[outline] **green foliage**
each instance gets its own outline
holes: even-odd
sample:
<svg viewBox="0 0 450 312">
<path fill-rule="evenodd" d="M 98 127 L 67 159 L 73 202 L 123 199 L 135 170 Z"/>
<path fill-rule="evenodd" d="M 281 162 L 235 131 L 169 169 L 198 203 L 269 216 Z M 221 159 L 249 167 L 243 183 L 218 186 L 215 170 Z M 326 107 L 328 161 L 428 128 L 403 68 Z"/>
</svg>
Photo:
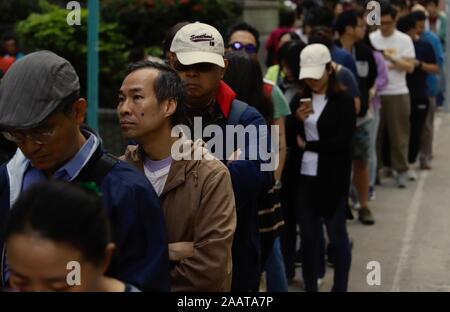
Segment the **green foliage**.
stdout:
<svg viewBox="0 0 450 312">
<path fill-rule="evenodd" d="M 42 13 L 33 13 L 26 19 L 17 24 L 16 29 L 21 41 L 26 44 L 27 49 L 32 51 L 37 50 L 50 50 L 67 59 L 72 63 L 80 77 L 80 81 L 82 89 L 82 94 L 85 95 L 86 86 L 87 58 L 87 25 L 88 13 L 87 9 L 81 9 L 81 25 L 68 26 L 67 21 L 67 10 L 58 6 L 50 5 L 45 1 L 42 2 Z M 117 88 L 121 81 L 123 72 L 127 64 L 126 53 L 129 43 L 119 30 L 117 23 L 106 23 L 102 22 L 99 27 L 100 45 L 99 43 L 100 65 L 100 97 L 102 106 L 114 106 Z"/>
<path fill-rule="evenodd" d="M 120 86 L 127 63 L 129 52 L 133 46 L 143 46 L 148 54 L 161 57 L 162 53 L 161 46 L 167 30 L 173 25 L 182 21 L 200 21 L 213 25 L 223 33 L 232 23 L 236 22 L 241 14 L 241 8 L 233 0 L 101 0 L 100 49 L 100 106 L 105 107 L 115 107 L 117 90 Z M 45 49 L 53 51 L 71 62 L 79 74 L 82 94 L 86 96 L 87 48 L 87 1 L 82 1 L 81 26 L 69 26 L 66 21 L 68 12 L 65 7 L 67 1 L 53 0 L 41 0 L 37 1 L 21 0 L 0 0 L 0 13 L 3 6 L 21 4 L 25 10 L 20 16 L 16 14 L 13 18 L 23 21 L 16 24 L 16 30 L 22 44 L 28 51 L 32 51 Z M 26 2 L 35 4 L 26 8 Z M 12 6 L 8 12 L 13 12 Z"/>
<path fill-rule="evenodd" d="M 147 46 L 161 46 L 163 40 L 166 32 L 170 27 L 179 22 L 186 21 L 192 22 L 199 21 L 213 25 L 222 33 L 232 24 L 238 20 L 242 13 L 242 9 L 235 1 L 227 0 L 138 0 L 104 0 L 102 3 L 102 16 L 105 21 L 117 21 L 126 37 L 131 39 L 136 45 Z"/>
</svg>

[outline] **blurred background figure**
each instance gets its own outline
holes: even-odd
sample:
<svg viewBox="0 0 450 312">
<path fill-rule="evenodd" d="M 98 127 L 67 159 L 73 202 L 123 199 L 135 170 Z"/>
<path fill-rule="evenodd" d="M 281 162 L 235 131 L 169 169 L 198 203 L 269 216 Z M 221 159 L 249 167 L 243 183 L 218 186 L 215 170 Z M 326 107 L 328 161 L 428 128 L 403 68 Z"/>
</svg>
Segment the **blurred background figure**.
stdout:
<svg viewBox="0 0 450 312">
<path fill-rule="evenodd" d="M 285 10 L 281 11 L 279 15 L 279 26 L 271 32 L 267 41 L 265 47 L 267 51 L 266 66 L 269 67 L 274 64 L 277 64 L 277 60 L 279 48 L 279 42 L 282 35 L 287 32 L 295 31 L 294 27 L 295 19 L 295 12 L 286 8 Z"/>
<path fill-rule="evenodd" d="M 37 184 L 21 195 L 11 212 L 6 229 L 7 260 L 10 268 L 10 287 L 14 290 L 30 292 L 35 291 L 47 292 L 52 291 L 79 292 L 140 292 L 137 288 L 105 275 L 109 267 L 116 245 L 112 242 L 110 225 L 105 211 L 101 204 L 101 199 L 95 188 L 85 185 L 81 188 L 64 182 L 51 181 Z M 79 264 L 79 279 L 74 275 L 73 284 L 69 285 L 71 271 L 67 268 L 74 260 Z"/>
<path fill-rule="evenodd" d="M 21 50 L 20 52 L 18 39 L 13 35 L 7 35 L 3 37 L 3 49 L 2 56 L 7 57 L 12 57 L 18 60 L 24 56 L 25 55 Z"/>
</svg>

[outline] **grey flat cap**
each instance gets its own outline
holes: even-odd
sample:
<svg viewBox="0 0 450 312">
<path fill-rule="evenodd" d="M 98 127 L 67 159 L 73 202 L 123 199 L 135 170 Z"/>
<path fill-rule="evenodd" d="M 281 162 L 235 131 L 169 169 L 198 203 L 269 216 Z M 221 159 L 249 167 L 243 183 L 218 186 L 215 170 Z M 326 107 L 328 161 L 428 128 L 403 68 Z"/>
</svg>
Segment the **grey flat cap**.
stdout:
<svg viewBox="0 0 450 312">
<path fill-rule="evenodd" d="M 39 51 L 28 55 L 15 62 L 10 68 L 3 78 L 0 84 L 0 129 L 27 129 L 35 127 L 38 125 L 68 99 L 73 97 L 80 89 L 79 78 L 73 67 L 68 61 L 52 52 L 48 51 Z"/>
</svg>

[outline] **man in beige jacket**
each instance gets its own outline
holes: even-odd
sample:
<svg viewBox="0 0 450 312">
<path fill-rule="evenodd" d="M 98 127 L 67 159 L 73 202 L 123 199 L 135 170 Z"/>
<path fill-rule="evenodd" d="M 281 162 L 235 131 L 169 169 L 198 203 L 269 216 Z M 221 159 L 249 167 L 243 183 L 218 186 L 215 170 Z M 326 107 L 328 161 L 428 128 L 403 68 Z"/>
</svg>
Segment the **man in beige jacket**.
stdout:
<svg viewBox="0 0 450 312">
<path fill-rule="evenodd" d="M 231 247 L 236 224 L 235 202 L 230 175 L 225 165 L 210 155 L 201 142 L 194 143 L 183 137 L 182 146 L 189 147 L 193 154 L 206 156 L 196 161 L 194 156 L 189 160 L 176 160 L 180 155 L 175 157 L 172 152 L 173 144 L 180 139 L 171 136 L 172 129 L 182 118 L 183 99 L 185 95 L 182 82 L 174 70 L 165 65 L 145 61 L 131 65 L 119 92 L 118 113 L 122 130 L 126 138 L 136 141 L 138 146 L 128 146 L 124 158 L 144 172 L 160 197 L 166 220 L 169 245 L 169 258 L 171 266 L 171 291 L 229 291 L 231 284 L 232 262 Z"/>
</svg>

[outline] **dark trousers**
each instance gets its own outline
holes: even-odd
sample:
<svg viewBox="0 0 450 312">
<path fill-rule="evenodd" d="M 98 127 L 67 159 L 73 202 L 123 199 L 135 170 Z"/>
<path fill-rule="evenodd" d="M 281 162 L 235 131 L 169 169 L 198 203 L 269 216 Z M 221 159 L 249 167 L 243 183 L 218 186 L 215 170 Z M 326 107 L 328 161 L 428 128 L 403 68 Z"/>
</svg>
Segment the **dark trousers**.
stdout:
<svg viewBox="0 0 450 312">
<path fill-rule="evenodd" d="M 408 159 L 410 164 L 414 163 L 417 159 L 420 148 L 421 140 L 422 133 L 424 128 L 426 118 L 429 105 L 430 105 L 428 97 L 422 98 L 415 98 L 411 97 L 411 104 L 410 127 L 410 135 L 409 148 Z"/>
<path fill-rule="evenodd" d="M 300 227 L 302 258 L 302 268 L 306 291 L 318 291 L 317 282 L 319 275 L 320 256 L 323 246 L 320 241 L 322 228 L 321 224 L 322 218 L 319 213 L 320 209 L 315 194 L 319 194 L 316 177 L 301 176 L 297 196 L 297 217 Z M 323 220 L 325 224 L 330 242 L 335 248 L 335 252 L 334 283 L 332 291 L 347 291 L 348 279 L 351 263 L 351 251 L 346 224 L 347 215 L 346 196 L 344 195 L 336 203 L 336 213 L 329 219 Z"/>
<path fill-rule="evenodd" d="M 281 249 L 284 261 L 286 273 L 286 277 L 290 279 L 295 277 L 295 256 L 297 240 L 297 234 L 296 203 L 296 194 L 298 186 L 298 179 L 290 177 L 283 180 L 283 187 L 281 190 L 281 205 L 283 216 L 285 223 L 280 237 L 281 241 Z"/>
</svg>

